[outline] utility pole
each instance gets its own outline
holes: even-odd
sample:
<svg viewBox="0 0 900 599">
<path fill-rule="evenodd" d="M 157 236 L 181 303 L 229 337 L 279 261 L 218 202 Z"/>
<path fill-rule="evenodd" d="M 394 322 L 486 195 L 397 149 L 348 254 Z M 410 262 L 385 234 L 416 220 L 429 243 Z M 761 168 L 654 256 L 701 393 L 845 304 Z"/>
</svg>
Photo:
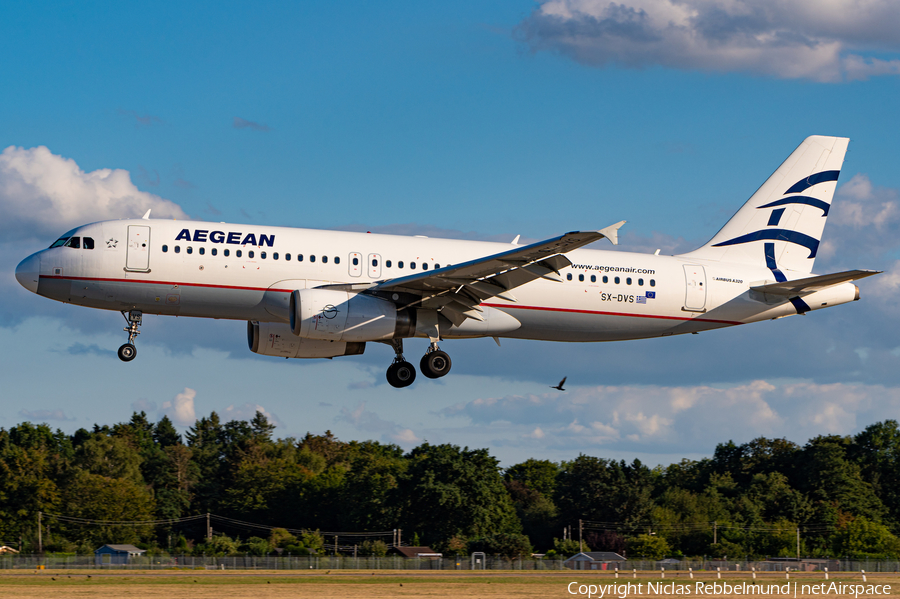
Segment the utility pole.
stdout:
<svg viewBox="0 0 900 599">
<path fill-rule="evenodd" d="M 713 544 L 717 544 L 717 521 L 714 521 L 714 539 Z"/>
<path fill-rule="evenodd" d="M 797 558 L 799 561 L 800 557 L 800 533 L 799 526 L 796 530 L 797 544 Z"/>
<path fill-rule="evenodd" d="M 206 533 L 207 541 L 211 541 L 212 539 L 212 531 L 210 525 L 210 513 L 206 513 Z"/>
<path fill-rule="evenodd" d="M 38 510 L 38 553 L 42 555 L 42 512 Z"/>
<path fill-rule="evenodd" d="M 334 539 L 335 543 L 334 550 L 334 556 L 337 556 L 338 548 L 338 540 L 339 540 L 337 535 L 335 535 Z"/>
<path fill-rule="evenodd" d="M 583 543 L 582 539 L 583 531 L 583 522 L 580 518 L 579 521 L 579 551 L 583 553 Z"/>
<path fill-rule="evenodd" d="M 402 529 L 398 528 L 397 531 L 397 547 L 402 546 Z"/>
</svg>

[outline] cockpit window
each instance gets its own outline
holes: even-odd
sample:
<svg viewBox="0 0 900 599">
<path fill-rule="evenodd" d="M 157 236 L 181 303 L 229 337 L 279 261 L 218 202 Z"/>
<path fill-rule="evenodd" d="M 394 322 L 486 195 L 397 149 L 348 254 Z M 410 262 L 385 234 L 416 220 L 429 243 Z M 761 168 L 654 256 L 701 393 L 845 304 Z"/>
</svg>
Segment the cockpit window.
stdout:
<svg viewBox="0 0 900 599">
<path fill-rule="evenodd" d="M 84 237 L 83 240 L 83 249 L 90 250 L 94 249 L 94 242 L 93 238 L 88 237 Z"/>
<path fill-rule="evenodd" d="M 80 243 L 80 237 L 75 236 L 70 238 L 65 244 L 65 248 L 66 247 L 77 249 L 80 249 L 81 244 Z"/>
<path fill-rule="evenodd" d="M 56 241 L 50 246 L 50 249 L 60 247 L 64 245 L 69 238 L 64 236 L 60 238 Z"/>
</svg>

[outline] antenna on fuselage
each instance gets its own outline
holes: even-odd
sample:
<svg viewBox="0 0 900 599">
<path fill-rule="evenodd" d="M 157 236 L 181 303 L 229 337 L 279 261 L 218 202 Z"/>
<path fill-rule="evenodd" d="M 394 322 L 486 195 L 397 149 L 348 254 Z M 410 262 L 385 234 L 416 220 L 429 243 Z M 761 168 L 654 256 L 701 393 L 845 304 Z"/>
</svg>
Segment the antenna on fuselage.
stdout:
<svg viewBox="0 0 900 599">
<path fill-rule="evenodd" d="M 149 217 L 152 209 L 153 208 L 147 210 L 147 211 L 142 217 L 143 220 L 149 220 Z"/>
</svg>

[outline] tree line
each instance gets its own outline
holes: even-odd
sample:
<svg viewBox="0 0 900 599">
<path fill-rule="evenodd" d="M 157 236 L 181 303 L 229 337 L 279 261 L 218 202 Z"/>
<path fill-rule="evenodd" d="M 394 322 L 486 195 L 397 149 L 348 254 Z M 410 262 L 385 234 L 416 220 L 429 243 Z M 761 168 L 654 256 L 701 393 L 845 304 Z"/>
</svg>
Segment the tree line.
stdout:
<svg viewBox="0 0 900 599">
<path fill-rule="evenodd" d="M 488 450 L 424 443 L 409 451 L 374 441 L 341 441 L 329 433 L 277 440 L 273 426 L 260 411 L 252 420 L 222 422 L 215 412 L 196 421 L 182 437 L 167 417 L 152 423 L 142 411 L 126 422 L 67 434 L 43 424 L 24 423 L 0 431 L 0 542 L 31 554 L 38 550 L 38 516 L 41 512 L 41 542 L 43 551 L 89 553 L 104 543 L 131 543 L 154 552 L 195 552 L 199 554 L 265 554 L 278 549 L 296 554 L 321 553 L 327 540 L 316 531 L 403 531 L 403 543 L 426 545 L 450 555 L 478 551 L 513 556 L 538 552 L 565 557 L 583 549 L 618 552 L 632 559 L 693 556 L 739 559 L 781 556 L 876 558 L 900 558 L 900 428 L 894 419 L 872 424 L 854 436 L 822 435 L 800 445 L 784 439 L 757 438 L 745 444 L 719 443 L 712 457 L 651 468 L 636 460 L 629 463 L 581 454 L 570 462 L 531 459 L 504 469 Z M 209 540 L 204 519 L 178 520 L 214 512 L 227 522 L 259 523 L 284 528 L 261 534 L 238 524 L 219 526 Z M 379 556 L 388 548 L 384 539 L 371 538 L 359 550 Z"/>
</svg>

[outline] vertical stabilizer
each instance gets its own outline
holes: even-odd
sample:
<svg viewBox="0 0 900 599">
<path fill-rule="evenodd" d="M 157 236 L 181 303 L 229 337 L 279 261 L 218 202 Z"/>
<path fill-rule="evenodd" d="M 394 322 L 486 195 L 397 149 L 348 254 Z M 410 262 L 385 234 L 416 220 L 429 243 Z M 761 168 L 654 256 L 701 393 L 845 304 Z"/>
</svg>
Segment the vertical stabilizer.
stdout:
<svg viewBox="0 0 900 599">
<path fill-rule="evenodd" d="M 709 242 L 697 250 L 684 254 L 686 258 L 759 265 L 771 268 L 779 281 L 782 277 L 780 269 L 811 273 L 849 140 L 845 138 L 820 136 L 811 136 L 804 141 Z"/>
</svg>

